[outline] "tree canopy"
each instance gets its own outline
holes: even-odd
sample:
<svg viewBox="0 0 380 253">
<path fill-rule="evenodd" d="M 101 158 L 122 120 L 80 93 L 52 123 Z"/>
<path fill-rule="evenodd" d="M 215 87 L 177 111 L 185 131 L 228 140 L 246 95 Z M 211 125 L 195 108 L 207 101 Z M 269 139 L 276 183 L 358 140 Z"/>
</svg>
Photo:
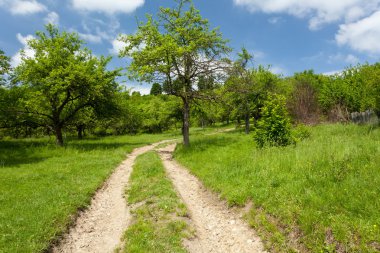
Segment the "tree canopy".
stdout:
<svg viewBox="0 0 380 253">
<path fill-rule="evenodd" d="M 0 50 L 0 86 L 5 84 L 5 75 L 9 73 L 10 69 L 10 59 L 9 57 L 5 55 L 4 51 Z"/>
<path fill-rule="evenodd" d="M 74 119 L 76 114 L 87 107 L 93 107 L 111 98 L 118 87 L 115 78 L 118 74 L 118 71 L 108 71 L 106 67 L 111 58 L 99 57 L 94 57 L 88 49 L 82 48 L 83 44 L 76 33 L 59 32 L 58 28 L 52 25 L 46 25 L 46 32 L 36 32 L 37 38 L 29 41 L 28 45 L 35 53 L 34 57 L 27 57 L 23 55 L 22 62 L 15 70 L 15 77 L 14 82 L 26 91 L 24 96 L 20 101 L 20 106 L 12 109 L 17 113 L 29 116 L 35 124 L 49 128 L 56 134 L 57 145 L 63 145 L 62 128 L 68 123 Z"/>
<path fill-rule="evenodd" d="M 161 7 L 156 19 L 151 15 L 147 15 L 147 21 L 139 23 L 138 31 L 132 35 L 126 35 L 119 38 L 127 45 L 120 55 L 126 57 L 132 57 L 132 62 L 128 68 L 130 78 L 149 82 L 158 81 L 163 82 L 165 91 L 167 93 L 181 98 L 183 102 L 183 129 L 184 145 L 189 146 L 190 104 L 195 99 L 204 99 L 205 97 L 203 92 L 197 88 L 196 84 L 200 76 L 208 76 L 217 75 L 223 66 L 221 61 L 224 54 L 229 52 L 230 48 L 226 45 L 227 41 L 222 38 L 222 35 L 218 29 L 210 29 L 208 21 L 203 18 L 190 0 L 178 0 L 176 8 L 165 8 Z"/>
</svg>

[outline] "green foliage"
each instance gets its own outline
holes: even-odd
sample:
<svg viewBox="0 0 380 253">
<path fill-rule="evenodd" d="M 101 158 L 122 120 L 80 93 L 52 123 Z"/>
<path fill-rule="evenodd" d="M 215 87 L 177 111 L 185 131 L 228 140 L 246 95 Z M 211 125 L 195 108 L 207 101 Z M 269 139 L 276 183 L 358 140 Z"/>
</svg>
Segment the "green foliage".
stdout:
<svg viewBox="0 0 380 253">
<path fill-rule="evenodd" d="M 362 112 L 370 109 L 375 110 L 379 110 L 378 100 L 379 96 L 379 84 L 380 64 L 377 64 L 372 65 L 366 64 L 348 68 L 341 74 L 331 77 L 329 81 L 324 83 L 319 96 L 319 101 L 322 107 L 326 112 L 338 105 L 346 108 L 348 112 Z"/>
<path fill-rule="evenodd" d="M 321 113 L 320 107 L 318 101 L 318 95 L 320 90 L 325 82 L 328 81 L 328 77 L 324 76 L 320 74 L 315 74 L 313 70 L 310 70 L 299 73 L 295 73 L 293 77 L 289 78 L 292 84 L 292 90 L 287 96 L 287 102 L 290 114 L 296 122 L 301 122 L 307 124 L 315 124 L 320 121 Z"/>
<path fill-rule="evenodd" d="M 270 91 L 274 91 L 278 81 L 278 77 L 262 66 L 260 65 L 258 68 L 248 67 L 253 58 L 244 47 L 241 53 L 239 53 L 239 57 L 237 61 L 233 63 L 233 65 L 229 72 L 229 76 L 225 84 L 224 90 L 225 90 L 224 100 L 232 107 L 231 112 L 236 118 L 245 120 L 245 130 L 248 135 L 250 129 L 250 121 L 251 117 L 258 118 L 260 109 L 262 102 Z"/>
<path fill-rule="evenodd" d="M 309 129 L 305 125 L 301 124 L 300 124 L 293 128 L 292 131 L 292 137 L 293 137 L 295 142 L 298 142 L 306 139 L 311 137 L 311 133 Z"/>
<path fill-rule="evenodd" d="M 185 145 L 189 145 L 190 107 L 191 102 L 195 99 L 201 99 L 205 97 L 204 90 L 197 89 L 196 81 L 200 77 L 210 77 L 217 74 L 217 70 L 222 68 L 221 59 L 222 55 L 230 51 L 222 37 L 222 35 L 218 29 L 210 30 L 208 20 L 202 18 L 199 11 L 194 6 L 191 0 L 178 0 L 176 8 L 165 8 L 161 7 L 156 19 L 151 15 L 147 15 L 147 19 L 146 23 L 140 22 L 138 30 L 134 35 L 121 36 L 120 40 L 126 43 L 126 48 L 122 51 L 120 55 L 126 57 L 132 57 L 132 62 L 128 68 L 130 78 L 151 82 L 155 80 L 164 80 L 163 88 L 166 93 L 180 97 L 183 102 L 183 135 Z"/>
<path fill-rule="evenodd" d="M 158 83 L 153 83 L 153 84 L 150 91 L 150 95 L 161 95 L 163 91 L 162 86 Z"/>
<path fill-rule="evenodd" d="M 269 95 L 263 106 L 261 110 L 261 118 L 258 120 L 254 136 L 255 141 L 258 147 L 263 147 L 267 145 L 272 146 L 287 146 L 293 142 L 291 132 L 291 126 L 290 119 L 286 110 L 285 96 L 277 95 Z"/>
<path fill-rule="evenodd" d="M 125 244 L 124 252 L 187 252 L 182 244 L 182 240 L 189 234 L 189 229 L 187 223 L 180 218 L 188 216 L 187 209 L 177 195 L 170 180 L 166 176 L 165 171 L 160 159 L 157 154 L 153 152 L 149 152 L 138 157 L 136 160 L 131 177 L 131 186 L 127 192 L 129 205 L 143 203 L 136 208 L 132 212 L 134 220 L 125 233 Z"/>
<path fill-rule="evenodd" d="M 7 56 L 6 56 L 4 52 L 0 49 L 0 88 L 1 90 L 1 86 L 5 84 L 5 79 L 4 75 L 9 74 L 10 68 L 10 58 Z"/>
<path fill-rule="evenodd" d="M 201 179 L 205 186 L 215 191 L 231 205 L 244 205 L 250 200 L 253 204 L 252 212 L 247 215 L 248 222 L 260 233 L 270 252 L 323 252 L 328 247 L 334 252 L 344 249 L 345 252 L 363 252 L 376 253 L 380 242 L 380 214 L 379 210 L 380 202 L 379 196 L 380 172 L 379 168 L 380 160 L 380 128 L 369 131 L 370 127 L 337 124 L 306 127 L 312 135 L 295 146 L 280 148 L 274 147 L 252 150 L 252 141 L 250 137 L 237 132 L 195 137 L 190 149 L 177 148 L 175 158 L 195 175 Z M 296 247 L 297 251 L 290 251 L 291 247 Z"/>
<path fill-rule="evenodd" d="M 147 135 L 108 137 L 100 139 L 76 140 L 68 140 L 65 149 L 55 147 L 54 140 L 47 138 L 0 141 L 0 252 L 8 253 L 21 252 L 46 252 L 52 241 L 59 238 L 62 233 L 66 232 L 77 212 L 89 204 L 93 195 L 119 163 L 125 159 L 127 153 L 138 147 L 162 140 L 180 137 L 169 134 L 163 135 Z"/>
<path fill-rule="evenodd" d="M 13 109 L 18 113 L 31 117 L 36 125 L 48 127 L 54 131 L 59 145 L 63 145 L 62 132 L 62 128 L 75 118 L 76 114 L 87 107 L 94 107 L 112 98 L 117 88 L 115 78 L 118 74 L 118 71 L 107 71 L 107 65 L 110 59 L 102 57 L 98 58 L 92 55 L 89 50 L 81 48 L 83 43 L 79 39 L 77 34 L 64 32 L 60 33 L 58 29 L 52 25 L 46 25 L 47 32 L 36 32 L 37 38 L 28 42 L 29 47 L 35 51 L 35 56 L 32 58 L 27 58 L 24 54 L 22 64 L 15 69 L 15 77 L 14 82 L 20 82 L 25 91 L 25 95 L 20 101 L 20 107 Z"/>
</svg>

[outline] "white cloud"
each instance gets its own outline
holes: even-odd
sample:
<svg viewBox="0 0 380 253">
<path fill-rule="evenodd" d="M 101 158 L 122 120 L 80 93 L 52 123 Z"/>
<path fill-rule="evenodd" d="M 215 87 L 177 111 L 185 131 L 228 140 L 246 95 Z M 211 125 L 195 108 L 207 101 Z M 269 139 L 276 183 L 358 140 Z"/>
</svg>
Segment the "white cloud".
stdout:
<svg viewBox="0 0 380 253">
<path fill-rule="evenodd" d="M 18 41 L 24 46 L 27 46 L 28 41 L 29 41 L 35 38 L 33 35 L 30 35 L 22 36 L 19 32 L 16 36 Z"/>
<path fill-rule="evenodd" d="M 355 21 L 366 16 L 371 14 L 375 10 L 379 8 L 380 0 L 335 0 L 268 0 L 233 0 L 236 5 L 248 7 L 251 12 L 256 12 L 260 11 L 266 13 L 284 13 L 301 18 L 305 18 L 309 19 L 309 29 L 317 29 L 325 24 L 345 20 L 349 22 Z"/>
<path fill-rule="evenodd" d="M 120 51 L 124 49 L 127 45 L 126 43 L 118 40 L 119 39 L 115 39 L 111 42 L 112 44 L 112 49 L 109 50 L 110 53 L 115 55 L 119 55 Z"/>
<path fill-rule="evenodd" d="M 356 22 L 341 25 L 337 34 L 336 35 L 336 42 L 342 46 L 346 45 L 355 50 L 371 54 L 380 55 L 380 11 L 377 11 L 370 16 L 362 19 Z"/>
<path fill-rule="evenodd" d="M 25 15 L 48 11 L 47 10 L 47 7 L 44 5 L 34 0 L 25 1 L 17 0 L 10 1 L 8 0 L 9 1 L 4 1 L 2 2 L 6 4 L 5 5 L 13 15 Z"/>
<path fill-rule="evenodd" d="M 341 70 L 337 70 L 335 71 L 331 71 L 323 73 L 322 74 L 326 76 L 330 76 L 339 75 L 344 71 Z"/>
<path fill-rule="evenodd" d="M 140 92 L 141 95 L 146 95 L 150 94 L 150 92 L 151 88 L 142 86 L 143 85 L 138 85 L 138 84 L 131 87 L 127 87 L 130 88 L 131 88 L 131 93 L 137 91 L 135 92 Z"/>
<path fill-rule="evenodd" d="M 273 74 L 280 75 L 287 75 L 287 71 L 283 68 L 278 66 L 270 66 L 270 67 L 269 71 L 273 73 Z"/>
<path fill-rule="evenodd" d="M 109 52 L 114 55 L 119 55 L 120 51 L 124 49 L 128 44 L 122 41 L 118 40 L 118 38 L 115 39 L 111 41 L 112 47 L 113 48 L 109 49 Z M 133 52 L 139 51 L 143 50 L 146 46 L 146 45 L 147 44 L 143 43 L 137 48 L 133 48 L 132 51 Z"/>
<path fill-rule="evenodd" d="M 282 22 L 283 22 L 283 18 L 281 17 L 272 17 L 268 19 L 268 22 L 271 24 L 276 25 L 274 24 L 278 24 Z"/>
<path fill-rule="evenodd" d="M 360 62 L 359 58 L 351 54 L 350 54 L 346 56 L 345 61 L 350 64 L 355 65 L 359 63 Z"/>
<path fill-rule="evenodd" d="M 96 44 L 102 43 L 102 37 L 98 35 L 91 34 L 87 34 L 81 33 L 78 32 L 79 37 L 85 41 L 86 42 L 88 42 Z"/>
<path fill-rule="evenodd" d="M 348 64 L 355 65 L 359 63 L 360 62 L 359 58 L 352 54 L 345 55 L 340 53 L 337 54 L 328 56 L 328 60 L 327 61 L 329 64 L 333 64 L 337 62 L 343 62 Z"/>
<path fill-rule="evenodd" d="M 18 40 L 23 46 L 24 47 L 11 58 L 11 63 L 12 67 L 16 67 L 21 64 L 23 55 L 26 56 L 24 57 L 30 58 L 34 57 L 35 51 L 27 46 L 28 41 L 35 38 L 33 35 L 30 35 L 22 36 L 19 32 L 16 36 Z M 23 50 L 23 54 L 22 53 Z"/>
<path fill-rule="evenodd" d="M 130 13 L 134 12 L 137 8 L 142 6 L 145 2 L 145 0 L 106 0 L 108 1 L 102 0 L 72 0 L 72 4 L 74 9 L 86 11 L 88 11 L 103 12 L 108 14 L 121 13 Z"/>
<path fill-rule="evenodd" d="M 48 23 L 58 25 L 59 23 L 59 18 L 60 18 L 58 14 L 55 12 L 50 12 L 45 18 L 45 20 L 44 18 L 45 23 L 50 24 Z"/>
</svg>

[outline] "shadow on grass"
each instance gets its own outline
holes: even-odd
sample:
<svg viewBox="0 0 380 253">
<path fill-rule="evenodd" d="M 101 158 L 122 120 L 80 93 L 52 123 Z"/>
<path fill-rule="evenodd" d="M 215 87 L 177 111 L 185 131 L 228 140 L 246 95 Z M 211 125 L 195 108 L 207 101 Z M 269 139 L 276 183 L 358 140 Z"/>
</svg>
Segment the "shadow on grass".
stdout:
<svg viewBox="0 0 380 253">
<path fill-rule="evenodd" d="M 236 137 L 236 135 L 224 133 L 223 134 L 222 136 L 218 135 L 211 135 L 206 137 L 208 138 L 196 138 L 192 140 L 189 148 L 184 148 L 181 144 L 180 146 L 181 152 L 200 152 L 205 151 L 209 149 L 213 149 L 215 147 L 224 147 L 232 144 L 238 141 Z"/>
<path fill-rule="evenodd" d="M 46 142 L 36 141 L 21 141 L 23 140 L 17 141 L 0 141 L 0 169 L 6 167 L 16 167 L 22 164 L 29 164 L 41 162 L 47 158 L 44 154 L 35 152 L 34 148 L 43 147 L 50 145 L 52 145 Z"/>
<path fill-rule="evenodd" d="M 24 164 L 33 164 L 41 162 L 49 158 L 59 155 L 59 150 L 66 149 L 87 152 L 95 150 L 116 150 L 125 147 L 126 151 L 128 147 L 133 147 L 145 145 L 148 143 L 140 142 L 121 142 L 103 143 L 97 140 L 71 141 L 67 142 L 64 147 L 60 147 L 56 146 L 54 140 L 53 142 L 46 139 L 34 140 L 26 140 L 22 140 L 0 141 L 0 168 L 11 167 L 17 167 Z"/>
<path fill-rule="evenodd" d="M 150 143 L 138 142 L 134 143 L 124 142 L 101 143 L 76 143 L 72 142 L 67 145 L 67 148 L 85 151 L 100 150 L 108 150 L 117 149 L 123 147 L 131 147 L 147 145 Z"/>
</svg>

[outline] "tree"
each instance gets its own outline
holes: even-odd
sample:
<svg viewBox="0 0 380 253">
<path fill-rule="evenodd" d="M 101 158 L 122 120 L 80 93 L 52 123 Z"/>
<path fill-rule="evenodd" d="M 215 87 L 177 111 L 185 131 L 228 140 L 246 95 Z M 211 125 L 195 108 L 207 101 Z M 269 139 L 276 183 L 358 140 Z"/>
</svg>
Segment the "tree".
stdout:
<svg viewBox="0 0 380 253">
<path fill-rule="evenodd" d="M 5 77 L 3 77 L 7 74 L 9 74 L 10 68 L 10 58 L 7 56 L 6 56 L 4 52 L 0 49 L 0 86 L 5 84 Z"/>
<path fill-rule="evenodd" d="M 162 93 L 162 88 L 160 84 L 158 83 L 153 83 L 153 84 L 150 91 L 150 95 L 161 95 Z"/>
<path fill-rule="evenodd" d="M 299 73 L 295 73 L 291 80 L 293 85 L 293 89 L 288 98 L 288 103 L 289 111 L 295 121 L 304 123 L 309 124 L 314 124 L 319 122 L 321 109 L 319 108 L 318 99 L 318 95 L 323 83 L 327 81 L 329 78 L 320 74 L 315 74 L 313 70 L 309 70 Z"/>
<path fill-rule="evenodd" d="M 87 107 L 92 107 L 107 100 L 112 97 L 117 89 L 117 85 L 115 79 L 119 72 L 118 70 L 112 71 L 108 71 L 106 67 L 111 58 L 102 57 L 98 58 L 92 55 L 90 51 L 82 48 L 83 43 L 76 33 L 61 32 L 53 25 L 50 24 L 46 26 L 46 32 L 36 32 L 37 38 L 28 42 L 29 47 L 34 50 L 35 54 L 33 58 L 28 58 L 23 54 L 22 62 L 15 70 L 15 77 L 14 82 L 18 84 L 26 90 L 26 95 L 22 100 L 22 108 L 16 109 L 16 113 L 26 114 L 31 117 L 36 124 L 50 128 L 54 133 L 56 137 L 57 144 L 61 146 L 63 145 L 62 129 L 75 118 L 76 115 Z"/>
<path fill-rule="evenodd" d="M 196 99 L 208 99 L 207 93 L 197 89 L 196 83 L 200 76 L 210 76 L 218 74 L 223 67 L 221 60 L 223 55 L 231 50 L 226 45 L 227 41 L 223 39 L 221 34 L 218 29 L 210 30 L 208 21 L 202 18 L 199 11 L 194 6 L 191 0 L 177 0 L 177 8 L 165 8 L 161 7 L 156 20 L 152 16 L 148 14 L 146 23 L 142 22 L 139 24 L 138 31 L 133 35 L 127 35 L 120 38 L 127 45 L 120 55 L 126 57 L 132 57 L 132 62 L 128 67 L 130 78 L 149 82 L 158 81 L 164 84 L 164 92 L 181 98 L 183 105 L 183 140 L 185 146 L 189 146 L 190 107 L 192 102 Z"/>
<path fill-rule="evenodd" d="M 240 120 L 241 116 L 245 122 L 245 133 L 249 135 L 250 129 L 250 120 L 253 115 L 258 113 L 260 106 L 260 100 L 263 100 L 267 92 L 273 88 L 277 82 L 278 77 L 267 70 L 267 69 L 261 66 L 257 68 L 250 67 L 249 64 L 253 58 L 245 48 L 242 48 L 242 52 L 238 54 L 238 60 L 234 62 L 229 72 L 229 77 L 226 82 L 225 89 L 228 94 L 229 99 L 232 100 L 235 109 L 235 113 Z"/>
<path fill-rule="evenodd" d="M 6 123 L 7 114 L 5 111 L 8 105 L 9 101 L 9 99 L 7 99 L 8 95 L 8 90 L 3 87 L 4 86 L 6 82 L 6 78 L 5 76 L 9 73 L 10 69 L 10 58 L 6 56 L 2 50 L 0 50 L 0 128 L 1 128 L 5 127 Z"/>
</svg>

